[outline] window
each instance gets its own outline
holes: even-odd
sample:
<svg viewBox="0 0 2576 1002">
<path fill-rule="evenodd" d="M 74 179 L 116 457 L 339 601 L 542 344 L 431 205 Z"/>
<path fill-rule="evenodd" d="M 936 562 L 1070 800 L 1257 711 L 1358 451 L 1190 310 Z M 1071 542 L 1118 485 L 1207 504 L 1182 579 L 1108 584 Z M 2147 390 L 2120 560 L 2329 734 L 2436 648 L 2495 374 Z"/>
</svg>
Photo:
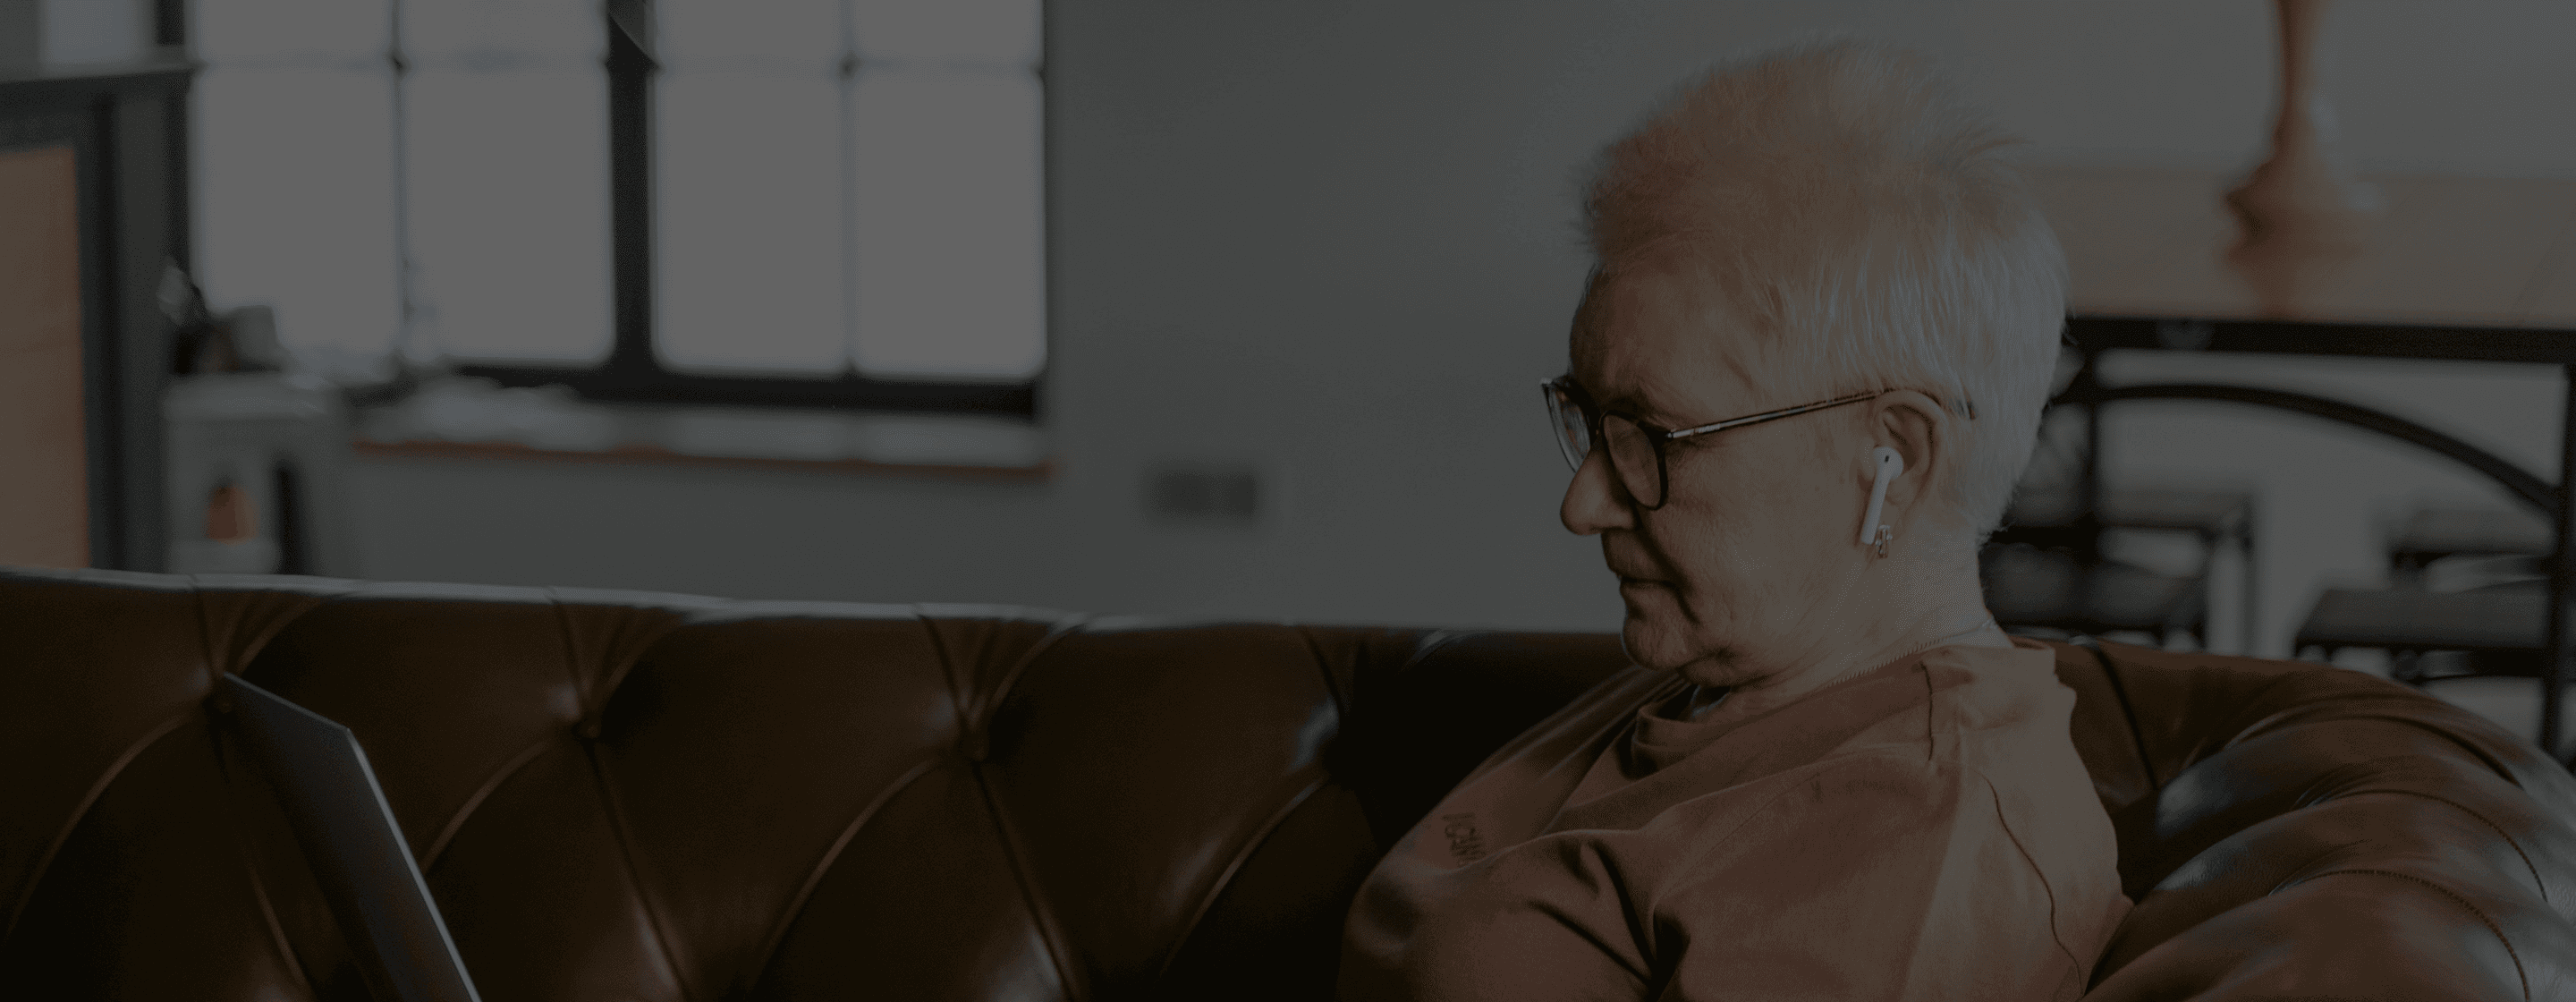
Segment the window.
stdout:
<svg viewBox="0 0 2576 1002">
<path fill-rule="evenodd" d="M 218 303 L 271 303 L 282 339 L 308 353 L 353 360 L 401 355 L 514 385 L 568 384 L 592 399 L 848 407 L 1033 415 L 1035 378 L 1045 363 L 1041 87 L 1038 0 L 612 0 L 605 9 L 584 0 L 200 0 L 201 281 Z"/>
</svg>

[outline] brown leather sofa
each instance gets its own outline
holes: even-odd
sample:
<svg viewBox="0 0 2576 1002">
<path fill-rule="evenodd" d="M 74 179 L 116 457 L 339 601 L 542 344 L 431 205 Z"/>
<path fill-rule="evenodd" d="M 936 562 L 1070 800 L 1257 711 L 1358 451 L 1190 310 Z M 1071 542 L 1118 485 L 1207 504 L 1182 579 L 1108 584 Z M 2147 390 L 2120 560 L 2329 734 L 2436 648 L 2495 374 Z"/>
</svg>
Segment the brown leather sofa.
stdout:
<svg viewBox="0 0 2576 1002">
<path fill-rule="evenodd" d="M 1327 998 L 1346 902 L 1381 851 L 1491 748 L 1623 664 L 1612 636 L 1104 620 L 1012 608 L 735 601 L 631 592 L 0 569 L 0 995 L 15 998 L 255 1000 L 364 997 L 357 973 L 269 795 L 213 721 L 207 698 L 216 673 L 235 672 L 353 727 L 369 754 L 486 1000 Z M 2358 673 L 2300 663 L 2183 655 L 2105 644 L 2059 646 L 2059 676 L 2079 694 L 2073 735 L 2119 832 L 2125 889 L 2139 904 L 2100 963 L 2091 999 L 2558 999 L 2576 997 L 2576 783 L 2532 747 L 2469 713 Z"/>
</svg>

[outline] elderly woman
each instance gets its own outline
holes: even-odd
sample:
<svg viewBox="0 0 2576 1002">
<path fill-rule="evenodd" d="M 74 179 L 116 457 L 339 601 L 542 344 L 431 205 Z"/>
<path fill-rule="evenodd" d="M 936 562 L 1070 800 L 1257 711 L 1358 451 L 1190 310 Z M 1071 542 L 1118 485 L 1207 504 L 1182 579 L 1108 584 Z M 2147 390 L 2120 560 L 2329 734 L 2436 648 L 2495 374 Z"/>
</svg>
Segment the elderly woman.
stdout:
<svg viewBox="0 0 2576 1002">
<path fill-rule="evenodd" d="M 1573 477 L 1560 511 L 1568 530 L 1598 537 L 1626 608 L 1622 639 L 1634 664 L 1493 754 L 1402 840 L 1366 881 L 1348 919 L 1341 982 L 1344 999 L 1568 1000 L 1597 999 L 2073 1000 L 2129 903 L 2118 890 L 2113 833 L 2068 736 L 2073 693 L 2057 682 L 2045 648 L 2004 635 L 1982 606 L 1976 557 L 2031 451 L 2064 320 L 2063 262 L 2047 224 L 1997 150 L 2000 134 L 1958 108 L 1909 60 L 1860 46 L 1807 47 L 1710 74 L 1608 150 L 1589 193 L 1588 230 L 1598 262 L 1571 331 L 1571 370 L 1544 389 Z"/>
</svg>

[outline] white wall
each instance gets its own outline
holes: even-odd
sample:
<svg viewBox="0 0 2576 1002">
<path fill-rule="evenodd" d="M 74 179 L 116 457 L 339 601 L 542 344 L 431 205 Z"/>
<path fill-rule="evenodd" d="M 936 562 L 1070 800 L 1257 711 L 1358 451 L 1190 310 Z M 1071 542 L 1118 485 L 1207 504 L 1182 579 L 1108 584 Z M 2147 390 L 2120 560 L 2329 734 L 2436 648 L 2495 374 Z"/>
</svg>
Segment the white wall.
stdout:
<svg viewBox="0 0 2576 1002">
<path fill-rule="evenodd" d="M 1054 357 L 1044 396 L 1061 472 L 1041 484 L 515 462 L 365 461 L 356 475 L 367 577 L 596 585 L 746 596 L 1027 603 L 1077 609 L 1532 628 L 1615 629 L 1619 605 L 1592 541 L 1565 534 L 1554 516 L 1565 473 L 1546 437 L 1532 382 L 1562 370 L 1564 329 L 1586 266 L 1573 232 L 1575 170 L 1663 90 L 1712 58 L 1825 28 L 1882 38 L 1925 50 L 2047 159 L 2241 166 L 2259 153 L 2270 104 L 2270 5 L 2247 1 L 2138 4 L 1454 0 L 1416 3 L 1087 0 L 1053 4 L 1048 64 L 1053 120 Z M 2411 4 L 2347 3 L 2327 41 L 2348 149 L 2366 168 L 2576 177 L 2575 3 Z M 2111 423 L 2115 480 L 2248 479 L 2266 487 L 2266 649 L 2278 652 L 2321 572 L 2371 570 L 2374 513 L 2423 493 L 2493 495 L 2432 461 L 2290 418 L 2227 408 L 2142 405 Z M 2208 359 L 2144 359 L 2128 368 L 2349 390 L 2466 431 L 2546 471 L 2554 465 L 2559 384 L 2547 369 Z M 1268 469 L 1287 503 L 1253 530 L 1185 530 L 1155 525 L 1141 509 L 1144 464 L 1192 458 L 1247 459 Z"/>
<path fill-rule="evenodd" d="M 40 0 L 41 61 L 48 64 L 67 65 L 123 62 L 140 59 L 151 51 L 155 35 L 152 6 L 145 0 Z"/>
</svg>

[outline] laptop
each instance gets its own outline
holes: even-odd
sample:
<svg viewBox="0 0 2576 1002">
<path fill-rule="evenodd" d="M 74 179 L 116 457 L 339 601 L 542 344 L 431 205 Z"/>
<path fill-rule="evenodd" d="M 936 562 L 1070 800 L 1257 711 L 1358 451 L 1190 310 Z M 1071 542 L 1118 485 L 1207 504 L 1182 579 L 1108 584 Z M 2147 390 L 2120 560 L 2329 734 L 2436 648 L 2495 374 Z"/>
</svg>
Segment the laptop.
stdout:
<svg viewBox="0 0 2576 1002">
<path fill-rule="evenodd" d="M 228 673 L 219 682 L 240 747 L 273 787 L 297 841 L 373 995 L 380 1002 L 480 1002 L 362 750 L 349 729 Z"/>
</svg>

